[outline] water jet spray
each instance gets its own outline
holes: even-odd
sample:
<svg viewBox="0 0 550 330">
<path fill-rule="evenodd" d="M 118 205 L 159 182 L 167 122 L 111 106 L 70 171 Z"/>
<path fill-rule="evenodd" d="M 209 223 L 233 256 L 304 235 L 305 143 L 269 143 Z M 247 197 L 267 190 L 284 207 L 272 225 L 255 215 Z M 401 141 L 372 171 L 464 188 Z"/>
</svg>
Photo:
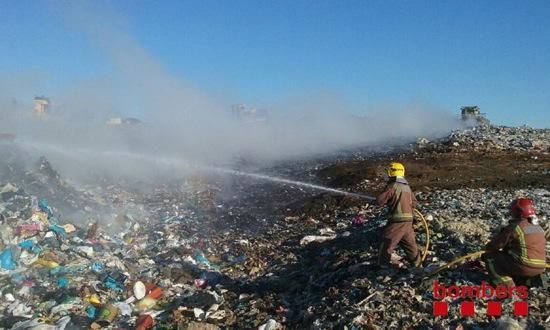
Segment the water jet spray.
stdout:
<svg viewBox="0 0 550 330">
<path fill-rule="evenodd" d="M 85 148 L 73 148 L 69 149 L 50 144 L 39 142 L 40 143 L 19 140 L 19 144 L 23 147 L 31 149 L 35 148 L 72 157 L 77 157 L 81 155 L 93 158 L 102 157 L 121 157 L 136 161 L 145 162 L 154 165 L 182 167 L 197 170 L 238 176 L 277 183 L 293 185 L 326 192 L 373 201 L 377 198 L 362 194 L 348 192 L 315 184 L 293 180 L 257 173 L 252 173 L 221 167 L 210 166 L 201 164 L 195 164 L 187 162 L 175 157 L 162 157 L 133 152 L 117 150 L 108 151 Z"/>
</svg>

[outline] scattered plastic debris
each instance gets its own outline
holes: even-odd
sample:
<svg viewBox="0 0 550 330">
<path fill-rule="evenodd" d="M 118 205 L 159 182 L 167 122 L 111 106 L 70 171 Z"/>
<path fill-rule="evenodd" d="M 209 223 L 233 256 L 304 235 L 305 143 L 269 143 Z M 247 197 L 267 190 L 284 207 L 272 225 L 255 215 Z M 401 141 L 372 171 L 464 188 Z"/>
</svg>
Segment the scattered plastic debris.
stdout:
<svg viewBox="0 0 550 330">
<path fill-rule="evenodd" d="M 131 328 L 142 330 L 159 328 L 209 329 L 232 328 L 262 329 L 309 328 L 385 329 L 394 328 L 505 328 L 544 327 L 548 321 L 548 289 L 532 288 L 529 295 L 530 316 L 521 322 L 507 317 L 496 320 L 481 314 L 466 322 L 456 314 L 442 320 L 433 318 L 431 287 L 416 273 L 404 267 L 393 269 L 377 269 L 378 230 L 384 225 L 382 209 L 351 197 L 337 197 L 305 191 L 290 185 L 261 184 L 243 179 L 235 184 L 230 195 L 215 178 L 154 185 L 141 189 L 110 183 L 76 189 L 64 181 L 45 158 L 40 158 L 37 168 L 30 172 L 13 165 L 0 170 L 0 329 Z M 479 250 L 494 232 L 507 223 L 507 204 L 516 196 L 525 195 L 534 199 L 542 219 L 550 215 L 550 193 L 548 189 L 527 186 L 523 187 L 496 188 L 424 189 L 417 194 L 421 210 L 430 224 L 432 247 L 427 258 L 425 271 L 465 254 Z M 469 130 L 455 132 L 445 139 L 420 139 L 414 152 L 456 152 L 470 149 L 541 153 L 548 152 L 548 130 L 479 126 Z M 483 266 L 471 261 L 438 275 L 447 283 L 468 284 L 483 279 Z M 290 165 L 283 170 L 309 176 L 331 161 Z M 372 192 L 382 183 L 374 177 L 368 180 L 352 180 L 359 191 Z M 424 233 L 417 229 L 419 243 L 425 240 Z M 348 180 L 346 174 L 330 180 Z M 544 175 L 549 175 L 547 167 L 538 170 Z"/>
</svg>

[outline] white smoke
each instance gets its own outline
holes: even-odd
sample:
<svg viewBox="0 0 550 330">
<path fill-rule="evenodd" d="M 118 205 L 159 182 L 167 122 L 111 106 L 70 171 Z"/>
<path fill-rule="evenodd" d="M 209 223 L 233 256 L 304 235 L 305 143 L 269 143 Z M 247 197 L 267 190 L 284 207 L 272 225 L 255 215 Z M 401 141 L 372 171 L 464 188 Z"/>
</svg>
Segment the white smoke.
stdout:
<svg viewBox="0 0 550 330">
<path fill-rule="evenodd" d="M 93 172 L 145 176 L 156 173 L 157 169 L 151 169 L 151 162 L 123 156 L 127 153 L 147 155 L 147 159 L 158 157 L 176 157 L 190 162 L 206 164 L 228 164 L 237 157 L 245 156 L 259 162 L 266 162 L 333 152 L 338 149 L 391 143 L 397 140 L 425 136 L 441 135 L 459 126 L 461 122 L 448 112 L 420 106 L 404 106 L 369 112 L 361 116 L 349 114 L 343 103 L 323 95 L 311 95 L 293 103 L 281 101 L 279 105 L 269 105 L 268 121 L 245 124 L 231 113 L 230 106 L 239 97 L 223 100 L 217 95 L 209 95 L 181 77 L 172 73 L 123 29 L 110 22 L 121 22 L 121 16 L 106 9 L 99 11 L 83 2 L 73 2 L 53 5 L 69 22 L 68 27 L 79 29 L 105 56 L 114 69 L 112 76 L 76 82 L 64 91 L 52 96 L 59 106 L 53 108 L 47 120 L 37 120 L 31 117 L 30 104 L 25 106 L 28 111 L 15 111 L 10 103 L 10 93 L 15 94 L 27 87 L 11 77 L 1 82 L 1 86 L 7 86 L 0 96 L 0 110 L 4 119 L 0 122 L 0 130 L 16 134 L 33 153 L 44 154 L 51 159 L 55 166 L 75 175 L 86 176 Z M 104 122 L 111 116 L 137 116 L 143 121 L 142 125 L 123 127 L 107 127 Z"/>
</svg>

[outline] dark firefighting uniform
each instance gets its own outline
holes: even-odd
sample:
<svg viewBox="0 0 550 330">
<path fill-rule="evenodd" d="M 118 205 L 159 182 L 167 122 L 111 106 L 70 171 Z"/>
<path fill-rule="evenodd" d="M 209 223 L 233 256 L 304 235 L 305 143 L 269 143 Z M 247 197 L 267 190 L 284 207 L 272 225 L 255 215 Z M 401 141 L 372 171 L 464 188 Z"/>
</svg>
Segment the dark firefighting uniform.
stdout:
<svg viewBox="0 0 550 330">
<path fill-rule="evenodd" d="M 403 247 L 406 253 L 407 260 L 416 265 L 420 264 L 420 254 L 416 242 L 415 233 L 413 227 L 413 211 L 416 205 L 416 200 L 407 181 L 403 177 L 391 178 L 384 192 L 378 196 L 377 201 L 379 205 L 388 207 L 388 222 L 382 231 L 382 241 L 379 252 L 378 265 L 385 265 L 390 263 L 392 253 L 399 243 Z"/>
<path fill-rule="evenodd" d="M 512 222 L 487 244 L 485 248 L 487 252 L 483 258 L 485 260 L 487 269 L 492 282 L 496 285 L 501 284 L 513 285 L 515 279 L 534 277 L 544 273 L 546 261 L 546 242 L 544 230 L 538 225 L 531 224 L 527 219 L 522 218 Z"/>
</svg>

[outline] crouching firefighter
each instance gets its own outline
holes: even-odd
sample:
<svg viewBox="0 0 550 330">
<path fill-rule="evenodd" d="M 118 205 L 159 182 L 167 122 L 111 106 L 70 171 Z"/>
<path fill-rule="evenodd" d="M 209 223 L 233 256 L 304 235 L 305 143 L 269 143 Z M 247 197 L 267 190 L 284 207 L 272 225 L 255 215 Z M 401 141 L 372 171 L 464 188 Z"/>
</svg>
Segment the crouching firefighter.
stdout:
<svg viewBox="0 0 550 330">
<path fill-rule="evenodd" d="M 539 224 L 533 201 L 527 198 L 518 198 L 511 203 L 510 207 L 511 219 L 509 225 L 501 230 L 486 246 L 485 250 L 487 251 L 483 256 L 490 279 L 494 285 L 502 284 L 509 285 L 533 285 L 545 271 L 546 257 L 545 244 L 546 246 L 545 232 Z"/>
<path fill-rule="evenodd" d="M 417 246 L 415 234 L 413 227 L 413 211 L 416 205 L 416 199 L 408 183 L 405 178 L 405 169 L 402 163 L 392 162 L 386 169 L 385 178 L 388 182 L 384 192 L 381 193 L 377 198 L 378 205 L 388 207 L 388 224 L 383 228 L 382 235 L 382 240 L 379 252 L 378 261 L 378 265 L 384 267 L 390 264 L 392 253 L 399 244 L 404 248 L 407 260 L 416 267 L 421 264 L 421 254 Z"/>
</svg>

